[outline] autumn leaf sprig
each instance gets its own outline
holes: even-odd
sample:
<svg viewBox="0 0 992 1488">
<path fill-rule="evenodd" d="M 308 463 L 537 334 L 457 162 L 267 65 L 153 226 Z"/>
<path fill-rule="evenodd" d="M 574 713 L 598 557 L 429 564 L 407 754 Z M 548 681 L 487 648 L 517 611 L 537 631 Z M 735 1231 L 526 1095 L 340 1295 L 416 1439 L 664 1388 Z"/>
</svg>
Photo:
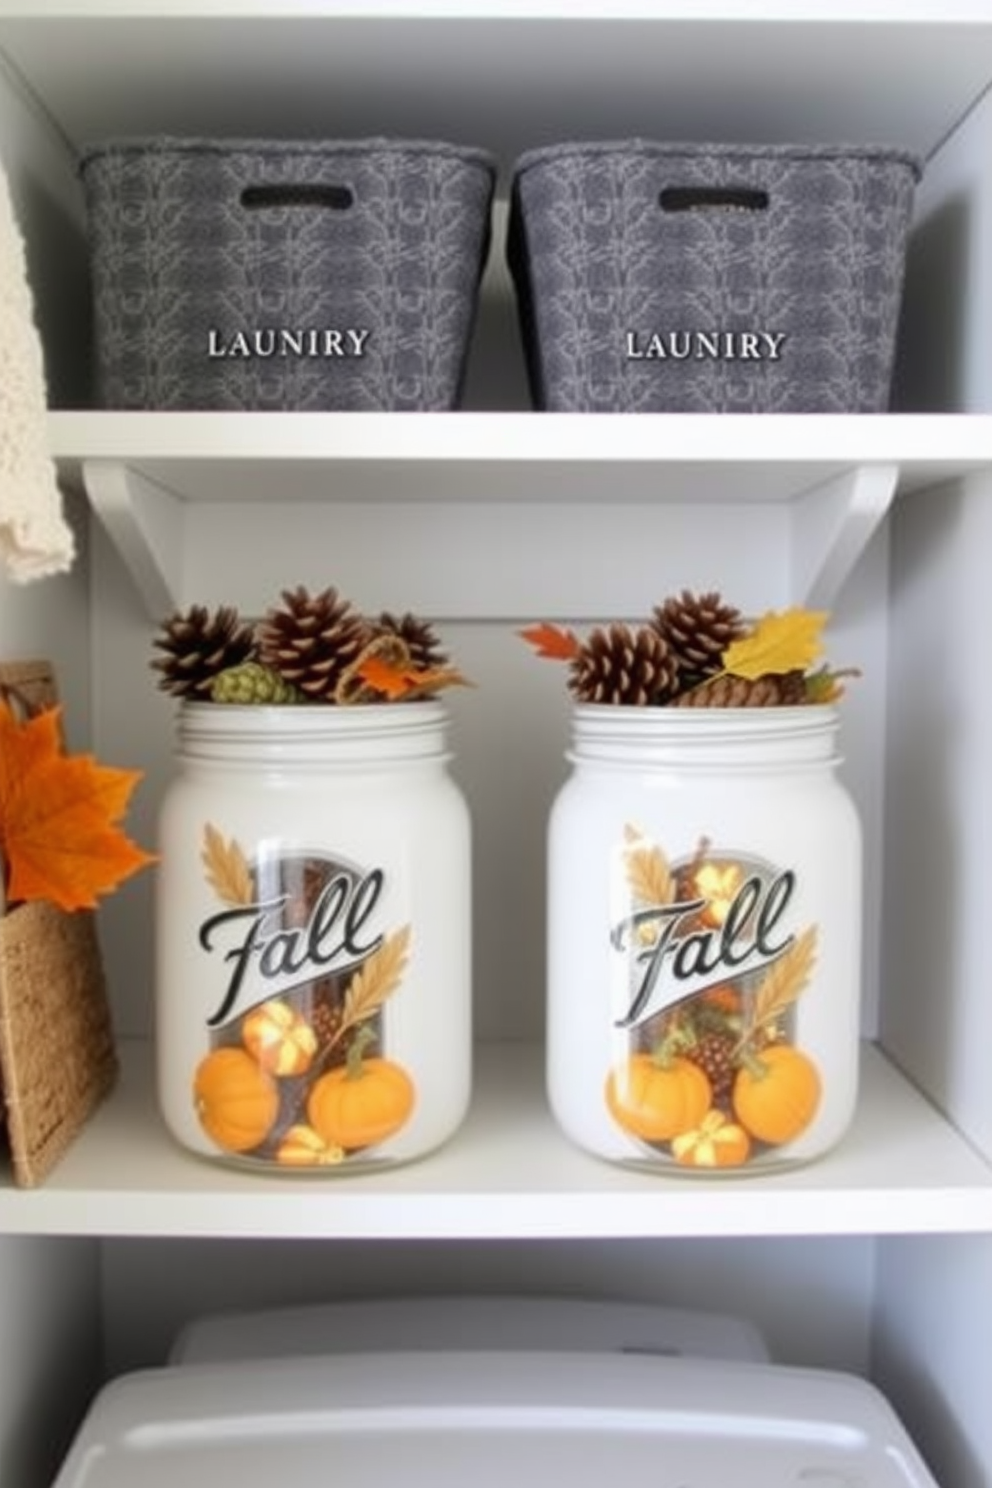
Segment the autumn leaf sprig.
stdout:
<svg viewBox="0 0 992 1488">
<path fill-rule="evenodd" d="M 640 625 L 617 624 L 595 627 L 583 638 L 570 628 L 541 621 L 518 632 L 540 656 L 567 664 L 569 689 L 579 702 L 688 707 L 776 706 L 835 703 L 843 694 L 845 678 L 861 675 L 855 668 L 835 669 L 821 661 L 824 652 L 823 631 L 830 616 L 824 611 L 795 607 L 769 612 L 750 622 L 714 593 L 698 595 L 685 591 L 655 607 L 652 619 Z"/>
<path fill-rule="evenodd" d="M 21 720 L 5 700 L 0 700 L 0 909 L 31 901 L 46 901 L 65 911 L 95 908 L 99 896 L 107 894 L 155 858 L 128 839 L 120 824 L 142 772 L 102 766 L 91 755 L 68 755 L 62 745 L 61 708 L 51 706 Z"/>
<path fill-rule="evenodd" d="M 380 658 L 373 654 L 361 659 L 354 674 L 368 689 L 366 700 L 381 699 L 389 701 L 408 700 L 429 696 L 443 688 L 455 685 L 470 685 L 467 678 L 455 667 L 422 667 L 400 661 Z"/>
<path fill-rule="evenodd" d="M 829 617 L 826 611 L 792 608 L 779 612 L 770 611 L 764 614 L 744 637 L 731 643 L 724 653 L 722 672 L 752 680 L 766 674 L 783 674 L 795 670 L 806 671 L 823 653 L 822 631 Z"/>
<path fill-rule="evenodd" d="M 829 612 L 794 607 L 778 612 L 766 612 L 746 635 L 730 644 L 723 655 L 721 669 L 713 674 L 714 678 L 722 676 L 737 677 L 753 683 L 770 676 L 802 675 L 805 702 L 827 704 L 837 701 L 843 694 L 843 679 L 861 676 L 857 668 L 834 669 L 825 664 L 810 670 L 824 652 L 822 633 L 829 620 Z"/>
</svg>

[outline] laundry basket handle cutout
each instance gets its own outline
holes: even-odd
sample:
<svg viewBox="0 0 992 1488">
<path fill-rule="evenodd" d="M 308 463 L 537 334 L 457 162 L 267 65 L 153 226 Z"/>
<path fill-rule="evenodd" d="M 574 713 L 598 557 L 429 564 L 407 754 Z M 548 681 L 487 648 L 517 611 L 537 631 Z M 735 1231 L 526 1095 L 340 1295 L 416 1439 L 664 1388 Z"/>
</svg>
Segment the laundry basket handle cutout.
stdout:
<svg viewBox="0 0 992 1488">
<path fill-rule="evenodd" d="M 689 185 L 663 188 L 659 195 L 659 205 L 664 212 L 686 212 L 711 209 L 729 209 L 751 211 L 766 211 L 769 206 L 769 196 L 767 190 L 747 187 Z"/>
<path fill-rule="evenodd" d="M 248 211 L 279 208 L 314 207 L 340 211 L 349 209 L 354 203 L 353 193 L 348 186 L 320 183 L 274 183 L 250 185 L 244 188 L 240 197 L 241 205 Z"/>
</svg>

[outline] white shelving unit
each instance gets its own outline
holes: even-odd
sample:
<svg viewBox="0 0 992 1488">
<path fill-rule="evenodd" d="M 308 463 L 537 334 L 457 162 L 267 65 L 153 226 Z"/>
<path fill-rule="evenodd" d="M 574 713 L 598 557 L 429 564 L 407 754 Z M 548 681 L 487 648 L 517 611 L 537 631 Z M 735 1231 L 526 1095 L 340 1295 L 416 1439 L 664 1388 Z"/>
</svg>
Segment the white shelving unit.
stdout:
<svg viewBox="0 0 992 1488">
<path fill-rule="evenodd" d="M 182 1152 L 164 1132 L 154 1107 L 153 1076 L 145 1045 L 126 1046 L 120 1088 L 44 1186 L 27 1194 L 0 1190 L 0 1224 L 5 1232 L 160 1237 L 406 1240 L 553 1240 L 989 1232 L 992 1227 L 992 1171 L 874 1047 L 866 1047 L 855 1137 L 820 1162 L 770 1180 L 728 1178 L 714 1182 L 631 1173 L 587 1157 L 560 1137 L 546 1109 L 540 1051 L 525 1043 L 488 1046 L 479 1050 L 471 1115 L 449 1145 L 420 1162 L 379 1175 L 304 1181 L 217 1169 Z"/>
<path fill-rule="evenodd" d="M 0 0 L 0 139 L 39 267 L 41 322 L 60 369 L 78 360 L 83 223 L 73 157 L 87 141 L 128 134 L 427 135 L 493 148 L 506 179 L 521 150 L 560 139 L 604 136 L 877 141 L 914 149 L 927 160 L 910 260 L 896 413 L 869 417 L 539 416 L 527 408 L 497 232 L 464 410 L 452 415 L 121 414 L 61 406 L 49 415 L 50 447 L 75 510 L 94 514 L 81 577 L 41 603 L 0 592 L 0 628 L 85 646 L 87 712 L 95 748 L 110 759 L 132 750 L 147 768 L 149 800 L 136 826 L 146 841 L 170 760 L 165 700 L 147 692 L 151 627 L 173 607 L 225 601 L 256 613 L 283 584 L 336 582 L 371 605 L 397 603 L 449 625 L 480 695 L 457 712 L 458 760 L 478 824 L 478 1051 L 475 1095 L 467 1124 L 444 1150 L 409 1168 L 341 1180 L 271 1179 L 203 1164 L 174 1147 L 156 1116 L 151 1058 L 150 904 L 146 884 L 106 907 L 104 944 L 124 1057 L 122 1083 L 45 1185 L 29 1193 L 0 1182 L 0 1306 L 34 1281 L 41 1237 L 71 1264 L 59 1303 L 40 1306 L 38 1380 L 54 1380 L 68 1293 L 94 1314 L 107 1369 L 152 1358 L 152 1344 L 202 1302 L 198 1266 L 234 1305 L 281 1301 L 297 1275 L 317 1293 L 505 1277 L 504 1256 L 520 1256 L 520 1290 L 559 1276 L 590 1290 L 752 1310 L 786 1357 L 857 1367 L 893 1394 L 947 1488 L 980 1488 L 992 1475 L 983 1351 L 992 1321 L 992 1102 L 985 1073 L 992 1028 L 984 936 L 992 717 L 980 676 L 988 628 L 984 555 L 992 537 L 992 5 L 985 0 L 65 0 Z M 864 1078 L 851 1136 L 825 1160 L 773 1179 L 669 1180 L 601 1165 L 571 1148 L 553 1127 L 543 1099 L 540 1043 L 541 825 L 560 766 L 563 712 L 554 680 L 515 656 L 504 635 L 521 620 L 626 618 L 682 584 L 723 588 L 746 608 L 805 602 L 833 609 L 838 641 L 871 678 L 849 700 L 849 766 L 870 844 Z M 0 1414 L 0 1472 L 9 1440 L 18 1488 L 44 1488 L 22 1424 Z M 37 1385 L 31 1437 L 40 1443 L 52 1414 Z M 0 1340 L 0 1369 L 20 1359 L 14 1333 Z"/>
<path fill-rule="evenodd" d="M 641 585 L 652 594 L 655 568 L 650 547 L 627 557 L 624 570 L 602 570 L 594 593 L 583 566 L 578 590 L 559 536 L 559 563 L 548 565 L 540 536 L 562 504 L 604 508 L 603 490 L 613 491 L 605 516 L 615 528 L 619 511 L 635 507 L 640 525 L 674 506 L 711 505 L 737 514 L 740 540 L 757 547 L 768 539 L 755 510 L 785 506 L 793 602 L 830 607 L 897 494 L 934 488 L 971 471 L 992 468 L 992 418 L 770 416 L 766 418 L 645 415 L 609 416 L 466 413 L 424 415 L 132 414 L 66 412 L 51 416 L 51 445 L 67 484 L 85 492 L 131 573 L 152 619 L 209 595 L 217 522 L 228 530 L 248 520 L 238 508 L 262 506 L 261 523 L 278 521 L 283 552 L 295 542 L 301 572 L 324 508 L 331 537 L 340 505 L 363 507 L 380 577 L 398 554 L 383 590 L 406 586 L 426 509 L 447 525 L 469 521 L 477 539 L 488 522 L 487 541 L 462 544 L 460 563 L 438 574 L 429 563 L 424 609 L 464 617 L 577 613 L 627 615 Z M 250 552 L 243 563 L 241 604 L 259 604 Z M 382 504 L 396 540 L 386 552 L 375 537 L 383 524 Z M 597 513 L 586 511 L 577 543 L 581 552 Z"/>
</svg>

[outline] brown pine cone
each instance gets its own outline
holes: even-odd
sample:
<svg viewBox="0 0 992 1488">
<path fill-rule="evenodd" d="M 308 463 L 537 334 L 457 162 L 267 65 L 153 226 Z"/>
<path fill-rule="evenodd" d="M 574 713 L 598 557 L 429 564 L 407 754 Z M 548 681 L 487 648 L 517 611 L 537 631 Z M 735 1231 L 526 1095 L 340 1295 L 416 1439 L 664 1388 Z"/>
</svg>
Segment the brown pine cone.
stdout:
<svg viewBox="0 0 992 1488">
<path fill-rule="evenodd" d="M 303 585 L 282 593 L 282 606 L 270 608 L 258 626 L 257 637 L 260 660 L 314 701 L 332 701 L 335 688 L 342 673 L 355 659 L 369 637 L 369 627 L 363 616 L 332 586 L 313 596 Z"/>
<path fill-rule="evenodd" d="M 717 1032 L 708 1032 L 699 1036 L 694 1046 L 686 1051 L 686 1057 L 704 1071 L 710 1081 L 713 1105 L 727 1109 L 737 1068 L 735 1053 L 736 1040 L 733 1036 Z"/>
<path fill-rule="evenodd" d="M 705 708 L 716 707 L 760 707 L 801 705 L 806 701 L 805 678 L 803 671 L 797 670 L 781 674 L 767 673 L 752 680 L 726 673 L 710 678 L 674 699 L 672 706 Z"/>
<path fill-rule="evenodd" d="M 678 688 L 678 668 L 666 641 L 653 627 L 645 625 L 634 629 L 623 623 L 614 623 L 606 627 L 594 627 L 569 665 L 568 688 L 579 702 L 630 705 L 647 705 L 667 702 Z"/>
<path fill-rule="evenodd" d="M 210 701 L 213 681 L 220 673 L 253 658 L 255 646 L 251 627 L 242 623 L 234 607 L 222 606 L 212 613 L 204 606 L 195 605 L 183 613 L 177 612 L 161 625 L 161 633 L 153 640 L 153 646 L 165 654 L 152 660 L 151 667 L 161 673 L 157 686 L 178 697 L 193 701 Z"/>
<path fill-rule="evenodd" d="M 720 670 L 724 653 L 727 647 L 746 633 L 747 627 L 743 617 L 737 609 L 724 603 L 717 592 L 698 595 L 684 589 L 680 595 L 668 598 L 653 610 L 652 624 L 666 640 L 678 662 L 684 685 L 690 685 Z"/>
<path fill-rule="evenodd" d="M 405 644 L 409 654 L 410 666 L 418 671 L 431 669 L 447 665 L 449 660 L 431 624 L 408 612 L 400 616 L 383 611 L 374 623 L 374 634 L 388 634 L 398 636 Z"/>
<path fill-rule="evenodd" d="M 332 1045 L 341 1027 L 343 1020 L 343 1001 L 321 988 L 315 999 L 311 1012 L 310 1021 L 316 1035 L 319 1051 L 324 1052 Z"/>
</svg>

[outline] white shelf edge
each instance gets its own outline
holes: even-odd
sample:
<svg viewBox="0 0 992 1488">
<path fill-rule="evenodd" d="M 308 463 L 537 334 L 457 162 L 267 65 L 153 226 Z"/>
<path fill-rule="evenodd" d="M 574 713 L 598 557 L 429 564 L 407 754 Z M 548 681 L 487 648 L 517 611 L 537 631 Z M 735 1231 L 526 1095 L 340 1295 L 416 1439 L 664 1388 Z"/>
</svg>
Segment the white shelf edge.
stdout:
<svg viewBox="0 0 992 1488">
<path fill-rule="evenodd" d="M 123 1079 L 44 1185 L 32 1190 L 0 1187 L 0 1233 L 124 1236 L 379 1239 L 665 1238 L 682 1236 L 819 1235 L 992 1232 L 992 1169 L 873 1046 L 865 1046 L 861 1098 L 851 1134 L 834 1152 L 802 1169 L 770 1179 L 757 1177 L 706 1180 L 638 1174 L 588 1157 L 560 1136 L 545 1105 L 540 1050 L 529 1045 L 497 1045 L 478 1052 L 474 1105 L 464 1126 L 443 1149 L 415 1164 L 374 1175 L 320 1178 L 261 1176 L 223 1168 L 184 1153 L 168 1136 L 157 1115 L 150 1055 L 141 1043 L 123 1046 Z"/>
<path fill-rule="evenodd" d="M 792 558 L 788 600 L 829 609 L 896 496 L 992 466 L 992 417 L 652 415 L 414 414 L 69 413 L 50 415 L 50 447 L 67 487 L 85 491 L 153 619 L 210 596 L 182 589 L 192 575 L 185 548 L 227 543 L 238 510 L 241 529 L 269 549 L 273 538 L 290 570 L 297 571 L 313 547 L 293 548 L 320 503 L 326 523 L 348 507 L 351 554 L 373 547 L 379 582 L 385 554 L 373 536 L 388 505 L 395 551 L 416 553 L 427 529 L 451 539 L 471 525 L 475 540 L 462 545 L 466 562 L 445 568 L 442 585 L 423 597 L 438 615 L 483 619 L 575 616 L 586 599 L 592 613 L 622 618 L 651 582 L 650 543 L 671 538 L 666 509 L 719 505 L 744 539 L 756 508 L 787 510 Z M 625 570 L 599 572 L 594 589 L 575 593 L 575 577 L 586 569 L 580 551 L 604 525 L 618 531 L 623 522 L 641 534 L 640 556 L 629 553 Z M 562 523 L 555 510 L 565 503 L 582 509 L 581 519 Z M 550 572 L 542 557 L 550 540 L 563 560 Z M 562 546 L 581 530 L 580 550 L 568 555 Z M 406 570 L 393 576 L 400 587 L 410 579 Z M 257 520 L 267 502 L 274 520 Z M 507 590 L 505 573 L 514 573 L 515 592 Z"/>
<path fill-rule="evenodd" d="M 924 23 L 935 19 L 933 6 L 925 0 L 793 0 L 418 0 L 416 12 L 419 19 L 610 20 L 638 19 L 773 22 L 799 22 L 841 20 L 895 24 Z M 108 19 L 215 18 L 237 20 L 275 16 L 281 19 L 399 19 L 409 14 L 409 0 L 28 0 L 0 0 L 0 19 Z M 988 20 L 986 0 L 943 0 L 937 17 L 942 25 Z"/>
<path fill-rule="evenodd" d="M 177 479 L 194 477 L 191 489 L 175 488 L 184 499 L 196 499 L 198 468 L 279 463 L 292 467 L 327 463 L 367 465 L 401 472 L 406 465 L 534 466 L 573 467 L 592 464 L 622 467 L 759 465 L 773 471 L 798 467 L 812 474 L 870 463 L 897 463 L 914 486 L 992 464 L 992 415 L 918 414 L 849 415 L 611 414 L 458 411 L 453 413 L 131 412 L 65 410 L 48 414 L 49 449 L 53 457 L 70 475 L 85 460 L 114 460 L 143 467 L 169 466 Z M 227 499 L 263 499 L 254 485 L 231 491 Z M 311 499 L 336 499 L 325 480 L 311 490 Z M 785 499 L 776 483 L 767 499 Z M 412 498 L 421 500 L 414 477 Z"/>
</svg>

